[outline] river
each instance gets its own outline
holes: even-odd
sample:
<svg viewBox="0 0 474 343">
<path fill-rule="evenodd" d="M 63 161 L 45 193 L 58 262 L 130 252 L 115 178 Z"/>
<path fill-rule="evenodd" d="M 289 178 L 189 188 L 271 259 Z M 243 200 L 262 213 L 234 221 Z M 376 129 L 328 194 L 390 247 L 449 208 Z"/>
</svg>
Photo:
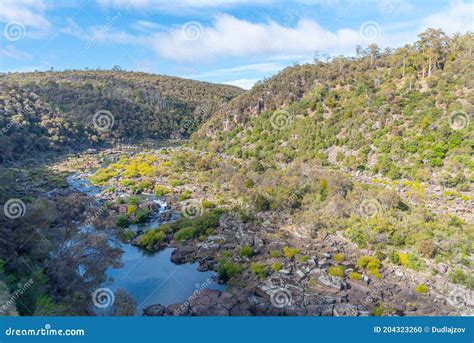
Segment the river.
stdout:
<svg viewBox="0 0 474 343">
<path fill-rule="evenodd" d="M 158 252 L 149 252 L 130 244 L 120 242 L 117 238 L 112 244 L 118 244 L 122 250 L 121 268 L 109 268 L 106 273 L 107 281 L 102 285 L 114 291 L 119 288 L 125 289 L 135 300 L 137 304 L 137 314 L 141 314 L 145 307 L 155 304 L 168 305 L 185 301 L 198 289 L 208 288 L 224 290 L 226 286 L 216 283 L 215 273 L 211 271 L 203 272 L 198 271 L 199 263 L 174 264 L 170 258 L 173 248 L 166 248 Z M 78 174 L 74 174 L 67 178 L 69 186 L 72 190 L 82 192 L 90 196 L 96 196 L 102 189 L 92 185 Z M 145 230 L 151 227 L 156 227 L 160 225 L 158 212 L 150 222 L 133 226 L 135 230 Z M 163 211 L 166 207 L 162 205 L 159 211 Z"/>
</svg>

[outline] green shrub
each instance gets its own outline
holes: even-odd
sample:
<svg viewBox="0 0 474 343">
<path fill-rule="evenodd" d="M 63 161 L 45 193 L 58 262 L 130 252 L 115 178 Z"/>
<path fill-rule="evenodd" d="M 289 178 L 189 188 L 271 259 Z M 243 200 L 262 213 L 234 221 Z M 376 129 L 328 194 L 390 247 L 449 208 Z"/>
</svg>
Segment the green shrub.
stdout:
<svg viewBox="0 0 474 343">
<path fill-rule="evenodd" d="M 151 189 L 152 185 L 151 181 L 147 180 L 140 182 L 136 187 L 137 190 L 143 191 L 149 189 Z"/>
<path fill-rule="evenodd" d="M 172 191 L 169 189 L 161 185 L 157 184 L 154 188 L 154 193 L 156 197 L 160 197 L 164 196 Z"/>
<path fill-rule="evenodd" d="M 299 249 L 286 246 L 286 247 L 283 248 L 283 252 L 284 256 L 285 256 L 289 259 L 291 259 L 300 252 Z"/>
<path fill-rule="evenodd" d="M 328 271 L 329 275 L 337 277 L 344 277 L 344 274 L 345 268 L 346 267 L 338 265 L 340 266 L 334 266 L 330 267 Z"/>
<path fill-rule="evenodd" d="M 164 240 L 165 236 L 165 232 L 159 229 L 150 229 L 141 236 L 139 237 L 138 241 L 139 245 L 143 246 L 149 250 L 153 249 L 154 245 Z"/>
<path fill-rule="evenodd" d="M 140 199 L 136 197 L 129 197 L 128 200 L 128 204 L 131 205 L 138 205 L 140 201 Z"/>
<path fill-rule="evenodd" d="M 130 223 L 127 216 L 126 215 L 122 215 L 118 217 L 116 223 L 117 226 L 123 228 L 127 228 L 130 224 Z"/>
<path fill-rule="evenodd" d="M 128 229 L 126 230 L 121 230 L 119 234 L 119 238 L 124 242 L 128 242 L 134 238 L 135 236 L 135 232 L 132 230 L 128 230 Z"/>
<path fill-rule="evenodd" d="M 131 186 L 135 184 L 135 181 L 130 179 L 122 179 L 120 182 L 121 185 L 125 187 Z"/>
<path fill-rule="evenodd" d="M 140 209 L 136 212 L 135 219 L 136 217 L 135 222 L 138 223 L 145 223 L 149 217 L 150 213 L 150 211 L 146 209 Z"/>
<path fill-rule="evenodd" d="M 465 223 L 462 219 L 453 215 L 452 217 L 451 215 L 449 222 L 448 220 L 448 225 L 456 227 L 461 228 Z"/>
<path fill-rule="evenodd" d="M 114 170 L 109 168 L 103 168 L 98 170 L 97 171 L 97 172 L 89 178 L 91 184 L 96 185 L 105 185 L 107 181 L 114 177 L 118 175 L 118 170 Z"/>
<path fill-rule="evenodd" d="M 333 258 L 335 260 L 333 261 L 340 262 L 341 262 L 345 260 L 345 256 L 344 253 L 339 253 L 335 254 Z"/>
<path fill-rule="evenodd" d="M 204 209 L 209 209 L 214 207 L 214 203 L 208 200 L 203 200 L 201 204 Z"/>
<path fill-rule="evenodd" d="M 243 269 L 243 268 L 240 264 L 230 261 L 228 258 L 224 257 L 218 261 L 218 272 L 219 276 L 222 280 L 226 281 L 241 273 Z"/>
<path fill-rule="evenodd" d="M 271 205 L 269 200 L 263 195 L 262 194 L 258 194 L 256 195 L 255 195 L 253 200 L 255 209 L 259 212 L 264 212 L 269 210 Z"/>
<path fill-rule="evenodd" d="M 321 179 L 320 182 L 320 199 L 321 201 L 325 201 L 328 196 L 328 185 L 327 180 L 323 179 Z"/>
<path fill-rule="evenodd" d="M 258 276 L 260 278 L 265 278 L 268 274 L 268 270 L 267 266 L 264 265 L 257 262 L 253 262 L 255 263 L 251 263 L 250 269 L 253 274 Z"/>
<path fill-rule="evenodd" d="M 272 250 L 274 251 L 270 251 L 272 252 L 270 253 L 272 257 L 277 258 L 281 256 L 280 252 L 277 250 Z"/>
<path fill-rule="evenodd" d="M 407 267 L 412 269 L 418 271 L 424 270 L 425 266 L 425 265 L 424 261 L 414 254 L 410 253 L 408 254 L 407 255 L 407 260 L 406 265 Z"/>
<path fill-rule="evenodd" d="M 221 209 L 216 208 L 203 213 L 202 215 L 196 218 L 191 219 L 191 218 L 182 217 L 175 222 L 170 224 L 166 229 L 170 231 L 176 232 L 175 238 L 180 241 L 184 241 L 189 239 L 203 236 L 207 236 L 212 234 L 215 228 L 219 227 L 219 218 L 225 212 Z"/>
<path fill-rule="evenodd" d="M 382 316 L 384 311 L 383 312 L 383 308 L 380 304 L 378 305 L 373 309 L 372 314 L 374 316 Z"/>
<path fill-rule="evenodd" d="M 389 256 L 389 261 L 397 265 L 401 265 L 400 256 L 398 252 L 394 251 L 392 251 Z"/>
<path fill-rule="evenodd" d="M 245 245 L 241 247 L 239 252 L 241 257 L 246 257 L 248 258 L 252 256 L 254 252 L 252 247 L 249 246 L 249 245 Z"/>
<path fill-rule="evenodd" d="M 179 195 L 178 200 L 179 201 L 181 202 L 182 201 L 189 199 L 192 193 L 191 191 L 187 190 L 184 191 L 184 192 Z"/>
<path fill-rule="evenodd" d="M 128 215 L 132 215 L 136 213 L 138 208 L 137 205 L 128 205 L 127 209 L 127 213 Z"/>
<path fill-rule="evenodd" d="M 349 274 L 349 278 L 353 280 L 358 280 L 362 279 L 362 275 L 360 273 L 354 272 L 350 272 Z"/>
<path fill-rule="evenodd" d="M 380 273 L 379 269 L 381 266 L 380 260 L 372 256 L 365 255 L 361 257 L 360 257 L 357 262 L 357 266 L 361 269 L 366 269 L 370 272 L 369 273 L 378 278 L 381 278 L 382 276 Z"/>
<path fill-rule="evenodd" d="M 466 274 L 463 270 L 459 269 L 456 269 L 448 274 L 449 279 L 454 283 L 457 284 L 461 284 L 472 290 L 474 289 L 474 276 L 471 274 Z"/>
<path fill-rule="evenodd" d="M 425 294 L 429 292 L 429 288 L 425 285 L 424 284 L 420 284 L 415 288 L 417 289 L 415 289 L 417 293 Z"/>
<path fill-rule="evenodd" d="M 303 255 L 299 257 L 298 261 L 302 263 L 303 263 L 307 262 L 310 258 L 310 257 L 306 255 Z"/>
<path fill-rule="evenodd" d="M 272 269 L 276 272 L 280 271 L 282 268 L 282 264 L 278 262 L 276 262 L 272 264 Z"/>
<path fill-rule="evenodd" d="M 169 184 L 173 187 L 175 187 L 180 186 L 185 184 L 185 181 L 183 180 L 174 179 L 170 179 L 169 181 L 168 179 Z"/>
<path fill-rule="evenodd" d="M 179 241 L 184 241 L 188 240 L 197 236 L 197 231 L 195 228 L 191 227 L 186 227 L 179 229 L 176 233 L 175 238 Z"/>
<path fill-rule="evenodd" d="M 378 268 L 380 267 L 380 261 L 374 257 L 373 256 L 365 255 L 359 258 L 357 262 L 357 266 L 362 269 L 364 269 L 368 267 L 369 263 L 372 263 L 372 265 L 370 266 Z"/>
</svg>

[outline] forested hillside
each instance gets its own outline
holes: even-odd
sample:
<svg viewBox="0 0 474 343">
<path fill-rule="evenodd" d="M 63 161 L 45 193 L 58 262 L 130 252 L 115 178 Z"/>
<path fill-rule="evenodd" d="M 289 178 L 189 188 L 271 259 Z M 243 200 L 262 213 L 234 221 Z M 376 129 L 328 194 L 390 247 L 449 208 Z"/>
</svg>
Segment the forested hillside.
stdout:
<svg viewBox="0 0 474 343">
<path fill-rule="evenodd" d="M 20 157 L 28 152 L 46 150 L 97 142 L 104 139 L 128 140 L 148 138 L 179 138 L 186 137 L 204 121 L 208 119 L 215 108 L 243 92 L 237 87 L 213 84 L 165 76 L 119 71 L 69 71 L 63 72 L 8 73 L 0 75 L 0 125 L 2 129 L 0 139 L 0 161 Z"/>
<path fill-rule="evenodd" d="M 0 216 L 0 288 L 3 298 L 14 295 L 20 284 L 29 286 L 11 313 L 22 315 L 96 315 L 91 297 L 100 286 L 110 287 L 110 269 L 121 269 L 135 248 L 148 250 L 129 274 L 131 280 L 146 279 L 153 289 L 157 264 L 149 264 L 143 277 L 134 273 L 138 264 L 147 263 L 145 257 L 173 247 L 170 259 L 176 266 L 199 261 L 199 271 L 212 271 L 227 290 L 198 293 L 198 306 L 185 305 L 183 312 L 175 312 L 176 305 L 152 304 L 138 314 L 173 315 L 466 315 L 473 314 L 474 264 L 473 132 L 474 90 L 473 34 L 446 36 L 441 30 L 426 30 L 414 44 L 382 51 L 375 45 L 357 48 L 357 57 L 341 57 L 290 67 L 246 92 L 238 88 L 162 76 L 116 70 L 0 74 L 0 195 L 4 216 Z M 116 290 L 112 315 L 135 314 L 136 286 Z M 164 143 L 151 147 L 140 139 L 189 138 L 180 145 Z M 103 142 L 112 143 L 82 152 L 62 149 L 99 146 Z M 274 300 L 283 290 L 287 300 L 281 307 Z M 23 163 L 2 163 L 20 161 L 23 156 L 34 156 Z M 55 151 L 44 158 L 38 151 Z"/>
<path fill-rule="evenodd" d="M 252 90 L 234 99 L 196 134 L 196 146 L 206 147 L 238 157 L 250 158 L 269 166 L 282 164 L 297 160 L 314 160 L 325 166 L 332 166 L 346 170 L 367 170 L 395 179 L 403 178 L 427 181 L 435 180 L 467 191 L 473 175 L 472 151 L 473 145 L 472 115 L 474 107 L 473 68 L 473 34 L 449 37 L 440 30 L 430 29 L 420 35 L 416 43 L 397 49 L 380 50 L 375 44 L 365 49 L 357 46 L 357 57 L 349 58 L 341 56 L 328 61 L 290 67 L 270 79 L 255 85 Z"/>
</svg>

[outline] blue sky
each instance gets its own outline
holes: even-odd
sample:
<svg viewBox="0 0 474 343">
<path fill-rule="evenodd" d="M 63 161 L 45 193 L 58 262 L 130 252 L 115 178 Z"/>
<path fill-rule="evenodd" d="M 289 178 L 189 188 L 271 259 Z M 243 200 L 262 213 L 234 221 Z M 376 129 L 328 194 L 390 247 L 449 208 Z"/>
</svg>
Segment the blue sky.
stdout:
<svg viewBox="0 0 474 343">
<path fill-rule="evenodd" d="M 212 82 L 232 84 L 247 88 L 257 81 L 270 76 L 290 65 L 312 61 L 315 56 L 353 55 L 357 44 L 364 46 L 375 42 L 382 47 L 396 47 L 413 42 L 418 34 L 428 27 L 442 28 L 446 33 L 473 31 L 473 1 L 383 0 L 376 1 L 352 0 L 239 1 L 203 0 L 162 1 L 156 0 L 91 0 L 87 1 L 69 0 L 26 0 L 20 1 L 0 0 L 0 72 L 17 71 L 80 69 L 109 69 L 117 65 L 127 70 L 142 71 L 183 77 Z"/>
</svg>

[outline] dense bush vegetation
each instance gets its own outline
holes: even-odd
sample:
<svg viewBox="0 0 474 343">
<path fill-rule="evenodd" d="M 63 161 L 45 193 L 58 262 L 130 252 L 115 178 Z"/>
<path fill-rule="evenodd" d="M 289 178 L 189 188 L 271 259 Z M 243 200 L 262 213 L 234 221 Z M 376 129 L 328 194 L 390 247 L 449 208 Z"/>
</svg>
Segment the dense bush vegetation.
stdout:
<svg viewBox="0 0 474 343">
<path fill-rule="evenodd" d="M 350 170 L 368 170 L 385 175 L 392 179 L 401 178 L 430 181 L 434 171 L 440 172 L 436 181 L 466 190 L 473 179 L 473 164 L 471 159 L 473 144 L 472 132 L 474 124 L 471 114 L 474 108 L 471 75 L 469 71 L 473 69 L 472 48 L 473 35 L 447 37 L 439 30 L 430 29 L 420 35 L 419 41 L 395 50 L 389 49 L 382 51 L 375 45 L 359 50 L 356 58 L 337 57 L 328 62 L 317 62 L 288 68 L 269 80 L 258 84 L 250 91 L 231 101 L 226 110 L 210 120 L 195 136 L 195 146 L 253 160 L 256 165 L 278 165 L 299 159 L 312 159 L 322 165 L 333 165 Z M 266 206 L 264 199 L 259 199 L 260 208 Z M 323 186 L 320 197 L 326 197 Z M 456 120 L 460 120 L 462 125 L 456 126 Z M 207 134 L 214 129 L 215 135 Z"/>
<path fill-rule="evenodd" d="M 68 147 L 78 149 L 83 145 L 91 144 L 103 139 L 138 140 L 145 138 L 155 138 L 186 137 L 208 118 L 223 103 L 242 93 L 241 89 L 231 86 L 213 84 L 165 76 L 121 71 L 67 71 L 61 72 L 9 73 L 0 75 L 0 152 L 0 161 L 21 158 L 26 154 L 36 151 L 64 149 Z M 102 126 L 94 126 L 93 115 L 99 111 L 109 111 L 113 119 L 113 126 L 106 130 L 101 130 Z"/>
<path fill-rule="evenodd" d="M 176 239 L 179 241 L 184 241 L 195 238 L 202 238 L 211 235 L 216 227 L 218 227 L 220 217 L 224 212 L 224 210 L 217 208 L 206 211 L 198 218 L 191 218 L 181 217 L 175 222 L 163 224 L 156 229 L 147 230 L 147 232 L 139 238 L 138 243 L 148 249 L 152 250 L 155 244 L 164 240 L 166 234 L 174 234 Z"/>
<path fill-rule="evenodd" d="M 219 278 L 225 281 L 227 281 L 241 273 L 243 271 L 243 267 L 238 263 L 231 261 L 228 257 L 224 257 L 218 261 L 218 270 Z"/>
</svg>

